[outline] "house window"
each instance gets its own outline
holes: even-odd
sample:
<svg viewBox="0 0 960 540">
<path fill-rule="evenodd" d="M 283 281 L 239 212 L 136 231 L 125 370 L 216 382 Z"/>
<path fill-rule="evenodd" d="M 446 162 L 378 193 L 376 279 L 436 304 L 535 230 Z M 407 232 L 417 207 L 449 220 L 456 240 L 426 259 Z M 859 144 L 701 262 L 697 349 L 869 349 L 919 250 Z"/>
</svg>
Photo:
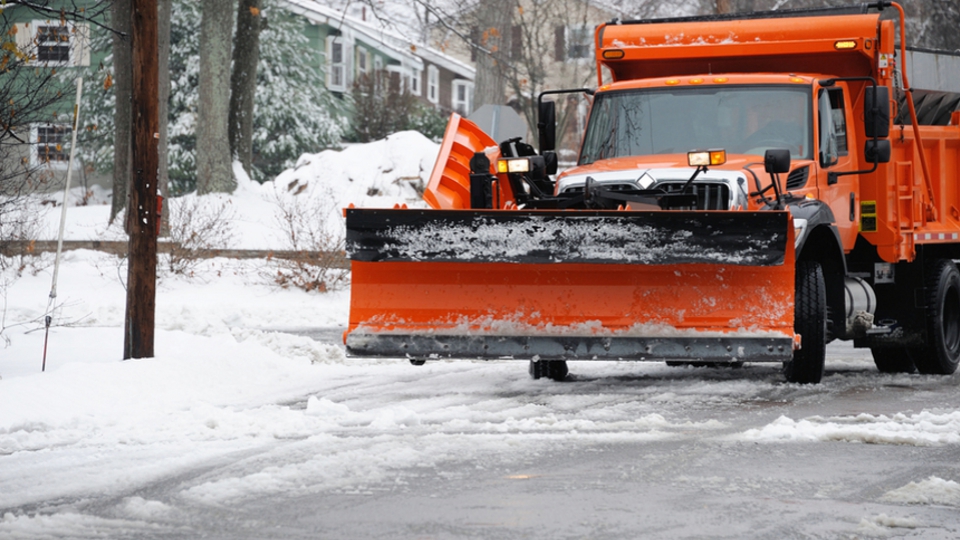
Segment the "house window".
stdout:
<svg viewBox="0 0 960 540">
<path fill-rule="evenodd" d="M 564 61 L 570 59 L 580 59 L 593 57 L 593 32 L 588 26 L 558 26 L 555 30 L 555 61 Z"/>
<path fill-rule="evenodd" d="M 378 56 L 374 57 L 374 70 L 378 72 L 382 70 L 383 68 L 382 58 Z"/>
<path fill-rule="evenodd" d="M 428 76 L 428 80 L 427 97 L 430 102 L 435 104 L 439 102 L 439 69 L 432 65 L 427 68 Z"/>
<path fill-rule="evenodd" d="M 59 64 L 67 64 L 70 60 L 70 29 L 66 26 L 60 26 L 44 25 L 37 27 L 37 58 L 38 62 Z"/>
<path fill-rule="evenodd" d="M 454 80 L 452 84 L 453 108 L 456 112 L 462 116 L 467 116 L 472 112 L 473 90 L 473 83 L 465 80 Z"/>
<path fill-rule="evenodd" d="M 421 95 L 421 83 L 422 71 L 417 69 L 412 69 L 412 73 L 410 79 L 409 89 L 412 94 L 417 96 Z"/>
<path fill-rule="evenodd" d="M 361 48 L 357 47 L 357 65 L 358 71 L 362 74 L 367 72 L 369 63 L 369 52 Z M 342 49 L 341 52 L 342 55 Z"/>
<path fill-rule="evenodd" d="M 31 157 L 34 165 L 46 164 L 58 168 L 67 166 L 69 159 L 69 153 L 67 148 L 71 129 L 69 125 L 41 124 L 33 127 L 34 135 L 33 139 L 36 143 Z"/>
<path fill-rule="evenodd" d="M 89 37 L 89 26 L 85 23 L 60 22 L 59 20 L 37 20 L 27 23 L 16 23 L 16 44 L 18 49 L 32 57 L 31 63 L 43 66 L 88 66 L 90 62 Z"/>
<path fill-rule="evenodd" d="M 340 91 L 345 91 L 346 87 L 344 57 L 344 45 L 341 39 L 335 36 L 327 37 L 327 72 L 328 78 L 327 82 L 329 90 Z"/>
</svg>

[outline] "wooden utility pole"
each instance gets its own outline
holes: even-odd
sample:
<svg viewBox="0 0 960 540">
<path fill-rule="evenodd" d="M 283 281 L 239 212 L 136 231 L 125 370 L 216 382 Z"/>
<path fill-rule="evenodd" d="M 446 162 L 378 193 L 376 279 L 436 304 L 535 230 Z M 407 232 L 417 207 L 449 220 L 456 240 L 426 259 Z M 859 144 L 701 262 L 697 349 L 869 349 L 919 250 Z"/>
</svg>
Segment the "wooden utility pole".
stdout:
<svg viewBox="0 0 960 540">
<path fill-rule="evenodd" d="M 157 197 L 159 120 L 158 109 L 158 15 L 157 0 L 134 0 L 132 36 L 133 54 L 133 132 L 131 150 L 133 174 L 128 212 L 132 217 L 128 253 L 128 270 L 125 330 L 124 359 L 153 357 L 156 295 L 157 237 Z"/>
</svg>

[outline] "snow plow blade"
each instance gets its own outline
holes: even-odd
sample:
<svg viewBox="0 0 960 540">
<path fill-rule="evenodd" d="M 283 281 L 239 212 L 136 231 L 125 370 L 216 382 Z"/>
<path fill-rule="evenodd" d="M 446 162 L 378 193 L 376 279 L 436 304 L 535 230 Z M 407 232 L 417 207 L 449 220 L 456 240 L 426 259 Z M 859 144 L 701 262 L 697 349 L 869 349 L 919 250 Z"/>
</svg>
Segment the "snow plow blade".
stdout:
<svg viewBox="0 0 960 540">
<path fill-rule="evenodd" d="M 358 356 L 408 357 L 413 359 L 456 358 L 687 360 L 726 362 L 790 360 L 797 341 L 793 330 L 794 242 L 788 212 L 436 210 L 387 210 L 351 209 L 347 211 L 347 251 L 352 267 L 350 322 L 345 337 L 348 353 Z"/>
</svg>

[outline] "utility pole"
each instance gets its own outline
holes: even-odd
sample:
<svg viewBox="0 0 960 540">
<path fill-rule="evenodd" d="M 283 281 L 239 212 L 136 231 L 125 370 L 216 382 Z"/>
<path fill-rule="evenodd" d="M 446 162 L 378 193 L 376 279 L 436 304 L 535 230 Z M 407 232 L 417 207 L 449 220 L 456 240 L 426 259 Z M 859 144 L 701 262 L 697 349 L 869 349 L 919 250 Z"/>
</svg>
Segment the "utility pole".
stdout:
<svg viewBox="0 0 960 540">
<path fill-rule="evenodd" d="M 156 297 L 157 238 L 157 197 L 159 125 L 158 104 L 158 17 L 157 0 L 134 0 L 132 33 L 133 59 L 133 129 L 131 158 L 133 173 L 128 211 L 131 226 L 129 234 L 127 295 L 125 329 L 124 359 L 153 357 Z"/>
</svg>

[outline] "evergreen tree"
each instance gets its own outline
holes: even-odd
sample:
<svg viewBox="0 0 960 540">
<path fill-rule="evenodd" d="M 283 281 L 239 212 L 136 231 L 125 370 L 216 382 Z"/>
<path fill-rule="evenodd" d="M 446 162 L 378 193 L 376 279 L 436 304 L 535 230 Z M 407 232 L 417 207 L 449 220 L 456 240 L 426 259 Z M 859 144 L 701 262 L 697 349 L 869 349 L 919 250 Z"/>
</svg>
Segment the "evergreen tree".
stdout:
<svg viewBox="0 0 960 540">
<path fill-rule="evenodd" d="M 259 180 L 272 178 L 293 164 L 302 152 L 317 152 L 324 147 L 336 146 L 348 129 L 347 104 L 327 90 L 324 75 L 311 61 L 319 56 L 310 46 L 304 32 L 305 21 L 278 7 L 274 0 L 263 2 L 267 23 L 260 34 L 260 65 L 257 73 L 258 87 L 255 98 L 253 152 L 253 165 Z"/>
<path fill-rule="evenodd" d="M 280 8 L 274 0 L 265 0 L 263 12 L 267 22 L 260 36 L 260 63 L 257 75 L 258 84 L 254 109 L 253 178 L 262 181 L 270 179 L 292 165 L 302 153 L 315 152 L 338 144 L 347 129 L 347 104 L 326 90 L 323 72 L 310 61 L 317 57 L 303 32 L 305 21 Z M 170 61 L 171 91 L 169 106 L 168 153 L 169 175 L 173 194 L 193 191 L 196 185 L 196 120 L 198 97 L 200 3 L 193 0 L 173 0 Z M 98 88 L 86 94 L 82 119 L 86 127 L 83 138 L 84 160 L 102 170 L 109 170 L 113 161 L 113 124 L 112 113 L 115 99 L 108 83 L 112 78 L 112 56 L 108 56 L 101 65 L 92 67 Z M 108 37 L 98 43 L 109 48 Z"/>
</svg>

